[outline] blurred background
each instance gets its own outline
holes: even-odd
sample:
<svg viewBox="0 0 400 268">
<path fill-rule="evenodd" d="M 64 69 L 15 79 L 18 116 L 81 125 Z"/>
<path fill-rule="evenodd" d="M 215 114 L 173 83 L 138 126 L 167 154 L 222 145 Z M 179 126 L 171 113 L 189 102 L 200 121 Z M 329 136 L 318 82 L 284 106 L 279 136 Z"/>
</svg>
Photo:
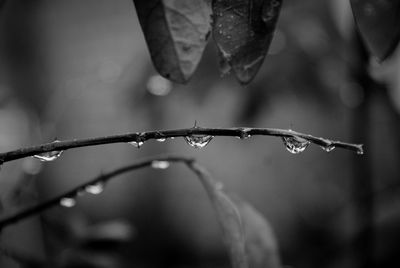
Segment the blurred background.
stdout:
<svg viewBox="0 0 400 268">
<path fill-rule="evenodd" d="M 3 164 L 0 174 L 0 210 L 3 215 L 28 205 L 48 199 L 96 176 L 144 157 L 162 153 L 175 153 L 193 157 L 230 191 L 236 193 L 253 205 L 268 219 L 276 233 L 283 263 L 291 267 L 379 267 L 400 265 L 398 250 L 400 242 L 399 154 L 400 150 L 400 53 L 383 63 L 367 62 L 355 37 L 350 8 L 346 0 L 318 1 L 285 1 L 269 53 L 258 75 L 249 86 L 240 86 L 232 76 L 221 77 L 218 67 L 215 45 L 210 41 L 196 73 L 187 85 L 174 84 L 160 77 L 153 68 L 132 1 L 128 0 L 8 0 L 0 12 L 0 152 L 52 141 L 92 137 L 140 131 L 192 127 L 196 119 L 202 127 L 233 127 L 237 126 L 289 128 L 322 137 L 365 144 L 365 154 L 361 157 L 352 152 L 337 149 L 328 154 L 313 144 L 301 155 L 293 155 L 286 151 L 280 138 L 254 137 L 245 140 L 217 137 L 203 150 L 194 150 L 181 138 L 164 142 L 148 141 L 139 149 L 126 143 L 67 150 L 57 162 L 45 163 L 29 158 Z M 182 165 L 177 164 L 166 170 L 143 169 L 110 181 L 101 195 L 80 197 L 74 208 L 55 207 L 42 214 L 4 229 L 0 237 L 1 249 L 10 253 L 0 256 L 0 267 L 24 267 L 21 263 L 41 260 L 58 261 L 65 267 L 225 267 L 229 265 L 214 212 L 204 190 L 195 176 Z M 371 75 L 376 82 L 365 83 L 364 73 Z"/>
</svg>

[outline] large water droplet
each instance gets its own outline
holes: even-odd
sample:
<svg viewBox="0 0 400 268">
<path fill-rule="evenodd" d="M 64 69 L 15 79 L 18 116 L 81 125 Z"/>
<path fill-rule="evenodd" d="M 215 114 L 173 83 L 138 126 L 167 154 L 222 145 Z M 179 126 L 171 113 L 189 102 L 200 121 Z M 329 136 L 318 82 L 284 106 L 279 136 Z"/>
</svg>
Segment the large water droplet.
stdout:
<svg viewBox="0 0 400 268">
<path fill-rule="evenodd" d="M 95 184 L 92 184 L 85 186 L 85 191 L 88 193 L 96 195 L 102 193 L 104 190 L 104 184 L 103 182 L 99 182 Z"/>
<path fill-rule="evenodd" d="M 335 148 L 335 146 L 330 144 L 331 145 L 321 146 L 321 147 L 324 151 L 329 152 L 333 151 Z"/>
<path fill-rule="evenodd" d="M 190 136 L 185 136 L 184 138 L 187 143 L 188 144 L 193 147 L 198 149 L 203 148 L 208 145 L 211 140 L 213 139 L 213 136 L 209 135 L 188 135 Z"/>
<path fill-rule="evenodd" d="M 40 161 L 45 162 L 49 162 L 53 161 L 57 159 L 62 155 L 63 151 L 49 151 L 51 152 L 46 152 L 39 154 L 33 156 L 33 158 L 39 159 Z"/>
<path fill-rule="evenodd" d="M 297 154 L 303 152 L 307 147 L 310 143 L 309 141 L 303 138 L 295 136 L 291 136 L 289 137 L 284 137 L 282 138 L 285 146 L 288 151 L 293 154 Z"/>
<path fill-rule="evenodd" d="M 76 204 L 76 200 L 74 198 L 70 197 L 64 197 L 60 199 L 60 204 L 61 206 L 69 208 L 75 206 Z"/>
<path fill-rule="evenodd" d="M 171 164 L 167 161 L 163 161 L 155 160 L 151 163 L 152 168 L 157 169 L 167 169 L 170 165 Z"/>
</svg>

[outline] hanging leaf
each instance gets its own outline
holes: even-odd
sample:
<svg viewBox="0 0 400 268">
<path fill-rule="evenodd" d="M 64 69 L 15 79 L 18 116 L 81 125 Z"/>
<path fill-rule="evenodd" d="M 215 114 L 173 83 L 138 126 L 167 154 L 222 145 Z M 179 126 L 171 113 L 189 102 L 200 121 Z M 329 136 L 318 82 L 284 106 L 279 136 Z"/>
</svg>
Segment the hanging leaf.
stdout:
<svg viewBox="0 0 400 268">
<path fill-rule="evenodd" d="M 255 268 L 278 268 L 282 267 L 278 251 L 278 244 L 271 226 L 265 218 L 254 208 L 251 205 L 237 197 L 232 197 L 232 199 L 239 211 L 244 229 L 246 244 L 246 251 L 250 267 Z"/>
<path fill-rule="evenodd" d="M 217 218 L 222 230 L 224 241 L 228 249 L 232 265 L 235 268 L 249 268 L 246 253 L 244 228 L 243 228 L 239 211 L 231 199 L 222 190 L 221 184 L 215 181 L 208 174 L 206 170 L 194 163 L 191 163 L 189 167 L 197 174 L 211 201 L 216 212 Z"/>
<path fill-rule="evenodd" d="M 392 54 L 399 42 L 400 38 L 400 1 L 392 0 L 350 0 L 355 20 L 362 37 L 371 53 L 378 57 L 380 60 L 384 60 Z"/>
<path fill-rule="evenodd" d="M 208 36 L 211 29 L 211 7 L 208 0 L 193 0 L 189 1 L 185 0 L 134 0 L 134 2 L 140 23 L 155 67 L 161 75 L 175 82 L 182 83 L 187 82 L 195 70 L 201 58 L 204 49 L 206 45 Z"/>
<path fill-rule="evenodd" d="M 213 3 L 214 23 L 213 30 L 213 36 L 222 57 L 229 64 L 238 80 L 244 84 L 249 83 L 257 73 L 262 64 L 267 53 L 271 42 L 282 3 L 282 0 L 215 0 Z"/>
<path fill-rule="evenodd" d="M 248 267 L 255 268 L 280 268 L 281 264 L 278 252 L 278 248 L 275 236 L 269 224 L 260 213 L 247 203 L 236 197 L 231 197 L 222 190 L 222 184 L 217 182 L 202 168 L 192 162 L 189 166 L 198 176 L 209 197 L 216 212 L 218 220 L 223 232 L 224 241 L 227 246 L 233 267 L 236 268 L 244 268 Z"/>
</svg>

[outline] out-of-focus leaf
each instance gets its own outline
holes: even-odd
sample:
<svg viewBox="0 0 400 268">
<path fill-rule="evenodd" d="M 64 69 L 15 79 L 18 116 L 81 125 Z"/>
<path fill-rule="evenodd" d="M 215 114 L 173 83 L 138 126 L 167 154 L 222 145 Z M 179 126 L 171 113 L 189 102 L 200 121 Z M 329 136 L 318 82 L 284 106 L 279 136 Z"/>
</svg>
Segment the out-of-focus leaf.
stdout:
<svg viewBox="0 0 400 268">
<path fill-rule="evenodd" d="M 213 37 L 221 54 L 225 61 L 229 64 L 238 80 L 244 84 L 249 83 L 257 73 L 263 62 L 272 39 L 277 20 L 279 16 L 282 0 L 215 0 L 213 3 L 214 23 L 213 30 Z"/>
<path fill-rule="evenodd" d="M 223 234 L 224 241 L 228 249 L 232 265 L 235 268 L 245 268 L 249 267 L 248 264 L 246 252 L 244 230 L 241 222 L 241 218 L 238 209 L 230 198 L 222 190 L 222 185 L 210 177 L 206 170 L 194 163 L 190 167 L 199 177 L 209 197 L 216 212 L 218 221 L 219 221 Z"/>
<path fill-rule="evenodd" d="M 185 0 L 134 0 L 135 5 L 138 16 L 151 56 L 153 63 L 160 74 L 165 77 L 173 81 L 180 83 L 187 82 L 195 70 L 201 58 L 204 49 L 206 45 L 208 36 L 211 29 L 211 7 L 208 0 L 193 0 L 189 1 Z"/>
<path fill-rule="evenodd" d="M 246 244 L 246 251 L 248 258 L 250 268 L 277 268 L 281 267 L 281 263 L 278 250 L 278 243 L 271 226 L 265 218 L 254 208 L 251 205 L 237 197 L 232 197 L 232 199 L 239 211 L 244 229 Z"/>
<path fill-rule="evenodd" d="M 225 193 L 222 189 L 222 184 L 216 181 L 201 167 L 195 163 L 191 163 L 189 166 L 198 176 L 209 197 L 216 212 L 218 220 L 222 228 L 224 239 L 229 251 L 232 264 L 235 268 L 239 267 L 242 268 L 246 267 L 257 268 L 278 268 L 282 267 L 278 251 L 278 245 L 273 230 L 265 218 L 253 207 L 236 196 L 231 196 Z"/>
<path fill-rule="evenodd" d="M 355 20 L 362 37 L 370 51 L 382 61 L 392 54 L 399 42 L 400 38 L 400 1 L 390 0 L 350 0 Z"/>
</svg>

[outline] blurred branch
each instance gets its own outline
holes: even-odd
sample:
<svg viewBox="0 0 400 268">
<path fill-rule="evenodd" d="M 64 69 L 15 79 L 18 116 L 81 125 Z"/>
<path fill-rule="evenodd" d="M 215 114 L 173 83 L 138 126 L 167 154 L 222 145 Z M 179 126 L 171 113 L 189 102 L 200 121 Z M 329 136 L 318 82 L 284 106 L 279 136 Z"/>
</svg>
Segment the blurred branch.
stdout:
<svg viewBox="0 0 400 268">
<path fill-rule="evenodd" d="M 56 141 L 36 146 L 23 148 L 16 150 L 3 153 L 0 153 L 0 162 L 2 163 L 19 159 L 47 152 L 56 151 L 60 151 L 74 148 L 107 144 L 118 143 L 125 143 L 132 142 L 143 143 L 148 140 L 155 139 L 164 139 L 178 137 L 185 137 L 193 135 L 228 136 L 237 137 L 243 139 L 252 136 L 266 136 L 289 137 L 299 137 L 317 145 L 325 147 L 333 147 L 345 149 L 357 152 L 359 154 L 363 154 L 363 144 L 354 144 L 337 141 L 332 140 L 301 133 L 297 131 L 272 128 L 247 128 L 243 127 L 235 128 L 205 128 L 195 127 L 183 129 L 140 132 L 117 135 L 84 139 L 78 139 L 63 141 Z"/>
<path fill-rule="evenodd" d="M 98 176 L 97 177 L 82 184 L 47 201 L 38 204 L 15 213 L 11 215 L 6 216 L 0 219 L 0 230 L 7 226 L 34 215 L 38 214 L 47 209 L 60 204 L 61 199 L 66 198 L 75 198 L 85 191 L 86 191 L 86 187 L 98 184 L 103 184 L 115 177 L 131 171 L 151 166 L 156 161 L 165 161 L 169 163 L 174 162 L 179 162 L 188 164 L 192 163 L 194 159 L 185 157 L 175 156 L 159 156 L 139 161 L 135 163 Z"/>
</svg>

